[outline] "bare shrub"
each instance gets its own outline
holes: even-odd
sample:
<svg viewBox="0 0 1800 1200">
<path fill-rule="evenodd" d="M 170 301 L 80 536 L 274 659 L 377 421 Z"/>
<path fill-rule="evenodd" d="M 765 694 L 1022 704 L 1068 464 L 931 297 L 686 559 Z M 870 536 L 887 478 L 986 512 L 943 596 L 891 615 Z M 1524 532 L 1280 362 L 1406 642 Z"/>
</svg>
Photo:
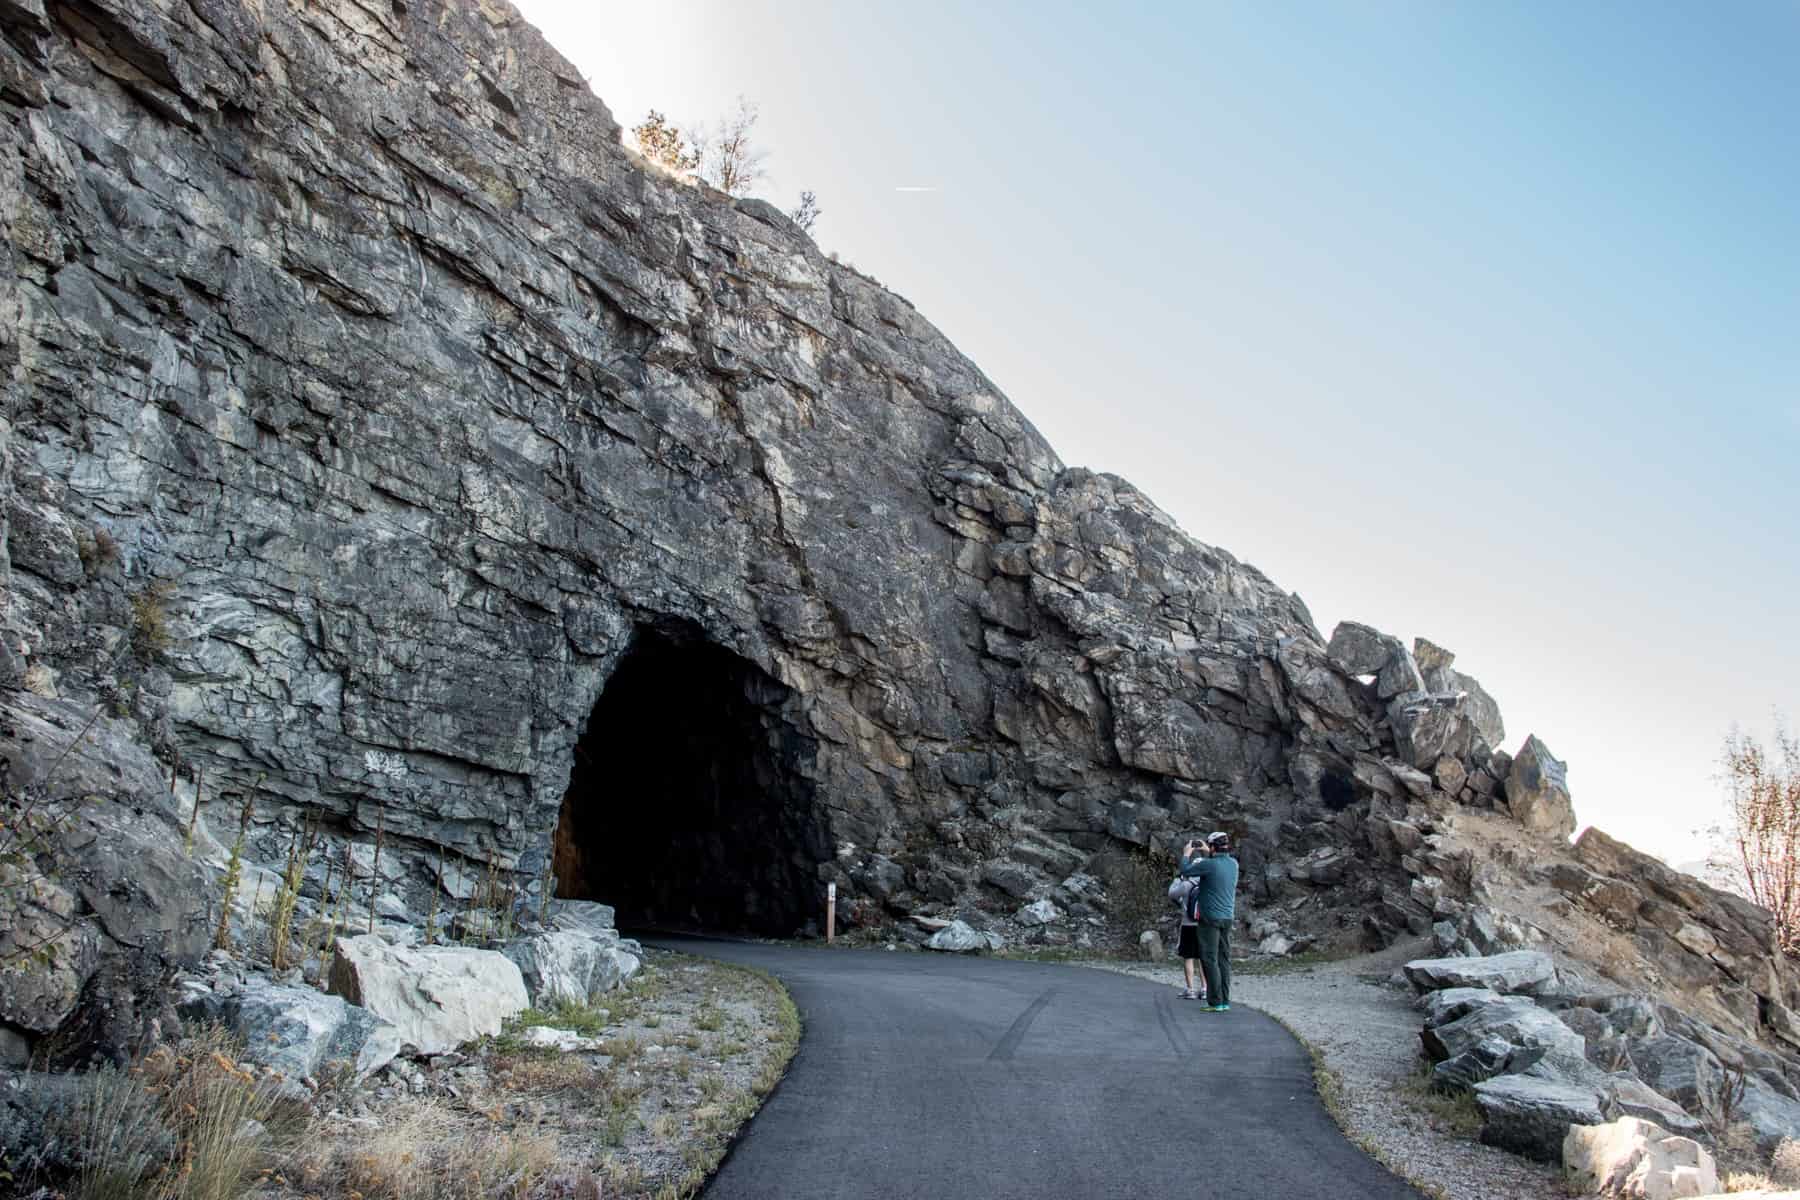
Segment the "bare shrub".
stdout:
<svg viewBox="0 0 1800 1200">
<path fill-rule="evenodd" d="M 1734 852 L 1734 864 L 1750 898 L 1773 914 L 1779 947 L 1788 954 L 1800 953 L 1800 738 L 1779 721 L 1770 746 L 1735 729 L 1726 739 L 1721 762 L 1728 799 L 1726 835 Z"/>
<path fill-rule="evenodd" d="M 753 142 L 752 131 L 760 115 L 758 105 L 739 95 L 734 112 L 712 125 L 687 131 L 698 159 L 698 174 L 708 183 L 731 196 L 742 196 L 764 177 L 766 155 Z"/>
<path fill-rule="evenodd" d="M 1144 930 L 1157 928 L 1177 912 L 1168 900 L 1167 887 L 1178 865 L 1172 857 L 1154 847 L 1117 847 L 1106 854 L 1096 866 L 1096 873 L 1106 885 L 1113 933 L 1123 942 L 1130 943 Z"/>
<path fill-rule="evenodd" d="M 276 1097 L 274 1078 L 258 1078 L 233 1060 L 239 1046 L 215 1030 L 154 1051 L 127 1072 L 110 1066 L 78 1075 L 36 1075 L 21 1096 L 36 1105 L 31 1113 L 9 1104 L 15 1127 L 0 1130 L 0 1157 L 13 1185 L 40 1183 L 65 1190 L 71 1200 L 237 1200 L 262 1160 L 277 1153 L 280 1129 L 291 1121 Z M 35 1143 L 24 1156 L 12 1144 L 24 1132 Z"/>
<path fill-rule="evenodd" d="M 799 204 L 787 214 L 803 231 L 810 233 L 822 210 L 818 203 L 816 193 L 810 190 L 804 190 L 800 193 Z"/>
</svg>

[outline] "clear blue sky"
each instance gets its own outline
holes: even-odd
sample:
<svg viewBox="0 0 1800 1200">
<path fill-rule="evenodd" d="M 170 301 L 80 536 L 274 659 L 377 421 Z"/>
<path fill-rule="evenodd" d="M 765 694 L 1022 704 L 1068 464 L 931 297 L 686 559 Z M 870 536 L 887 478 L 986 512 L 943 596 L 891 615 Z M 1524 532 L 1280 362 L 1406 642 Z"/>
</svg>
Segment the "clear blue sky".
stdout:
<svg viewBox="0 0 1800 1200">
<path fill-rule="evenodd" d="M 1534 731 L 1568 762 L 1579 818 L 1678 862 L 1699 857 L 1688 832 L 1717 817 L 1714 759 L 1733 721 L 1763 731 L 1774 708 L 1800 715 L 1800 5 L 1767 3 L 1130 5 L 722 0 L 623 5 L 527 0 L 520 7 L 583 72 L 626 127 L 654 106 L 682 123 L 722 116 L 741 94 L 759 103 L 770 177 L 760 192 L 789 207 L 803 186 L 819 193 L 818 241 L 914 302 L 1002 387 L 1069 462 L 1126 475 L 1197 536 L 1257 565 L 1308 602 L 1324 633 L 1345 617 L 1448 645 L 1503 705 L 1510 749 Z"/>
</svg>

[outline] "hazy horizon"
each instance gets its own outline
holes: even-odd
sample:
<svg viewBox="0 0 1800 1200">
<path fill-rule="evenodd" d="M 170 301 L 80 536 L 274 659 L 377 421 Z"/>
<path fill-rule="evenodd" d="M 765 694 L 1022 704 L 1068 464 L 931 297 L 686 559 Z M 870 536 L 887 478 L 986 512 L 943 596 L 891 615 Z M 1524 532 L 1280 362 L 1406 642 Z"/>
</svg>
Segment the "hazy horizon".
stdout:
<svg viewBox="0 0 1800 1200">
<path fill-rule="evenodd" d="M 1226 548 L 1305 600 L 1325 636 L 1343 618 L 1447 645 L 1502 705 L 1510 751 L 1534 732 L 1568 763 L 1578 819 L 1681 864 L 1704 856 L 1690 832 L 1722 815 L 1714 761 L 1734 721 L 1763 734 L 1773 710 L 1800 711 L 1799 560 L 1800 216 L 1795 209 L 1800 8 L 1745 3 L 1718 14 L 1665 5 L 1384 6 L 1374 9 L 1145 6 L 1104 13 L 1067 5 L 873 6 L 758 0 L 618 8 L 527 0 L 520 4 L 628 129 L 654 107 L 682 125 L 717 119 L 742 95 L 758 103 L 770 177 L 755 192 L 790 208 L 802 187 L 819 193 L 818 243 L 906 296 L 994 381 L 1070 463 L 1124 475 L 1200 540 Z"/>
</svg>

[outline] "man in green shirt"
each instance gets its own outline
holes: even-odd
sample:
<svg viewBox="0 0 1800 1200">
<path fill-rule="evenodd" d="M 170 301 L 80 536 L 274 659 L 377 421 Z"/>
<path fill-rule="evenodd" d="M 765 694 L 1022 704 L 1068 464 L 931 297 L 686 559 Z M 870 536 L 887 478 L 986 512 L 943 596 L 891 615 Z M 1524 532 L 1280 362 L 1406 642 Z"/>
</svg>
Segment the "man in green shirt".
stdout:
<svg viewBox="0 0 1800 1200">
<path fill-rule="evenodd" d="M 1200 961 L 1205 980 L 1208 1003 L 1203 1011 L 1228 1011 L 1230 1007 L 1230 936 L 1235 916 L 1235 893 L 1239 872 L 1229 833 L 1219 831 L 1208 835 L 1204 847 L 1198 849 L 1190 842 L 1184 853 L 1181 874 L 1193 880 Z"/>
</svg>

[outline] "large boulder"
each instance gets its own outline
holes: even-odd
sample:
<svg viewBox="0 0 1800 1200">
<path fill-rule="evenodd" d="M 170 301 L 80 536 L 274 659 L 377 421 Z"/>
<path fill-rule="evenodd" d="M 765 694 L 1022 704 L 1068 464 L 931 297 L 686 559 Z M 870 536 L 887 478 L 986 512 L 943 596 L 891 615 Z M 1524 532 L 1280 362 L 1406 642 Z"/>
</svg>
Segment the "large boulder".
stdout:
<svg viewBox="0 0 1800 1200">
<path fill-rule="evenodd" d="M 1423 992 L 1441 989 L 1466 988 L 1486 989 L 1497 993 L 1534 995 L 1552 986 L 1556 978 L 1555 966 L 1550 956 L 1541 952 L 1522 950 L 1484 957 L 1457 957 L 1417 960 L 1405 964 L 1404 973 L 1416 990 Z"/>
<path fill-rule="evenodd" d="M 1388 706 L 1387 717 L 1395 738 L 1396 749 L 1402 759 L 1416 769 L 1429 772 L 1443 756 L 1458 759 L 1468 756 L 1477 735 L 1464 710 L 1465 701 L 1457 696 L 1430 695 L 1411 693 L 1395 697 Z"/>
<path fill-rule="evenodd" d="M 1398 639 L 1362 624 L 1346 621 L 1336 626 L 1327 647 L 1328 657 L 1348 674 L 1355 676 L 1373 676 L 1377 694 L 1383 701 L 1402 695 L 1422 694 L 1427 686 L 1412 655 Z"/>
<path fill-rule="evenodd" d="M 1450 1092 L 1465 1091 L 1486 1080 L 1504 1074 L 1519 1074 L 1536 1064 L 1544 1055 L 1544 1048 L 1533 1046 L 1517 1046 L 1500 1037 L 1490 1035 L 1475 1043 L 1471 1048 L 1435 1064 L 1432 1071 L 1431 1085 L 1436 1090 Z"/>
<path fill-rule="evenodd" d="M 378 935 L 365 934 L 338 940 L 329 975 L 330 990 L 397 1027 L 403 1046 L 416 1054 L 443 1053 L 483 1035 L 499 1034 L 504 1020 L 525 1010 L 531 1002 L 518 966 L 499 952 L 460 947 L 395 945 Z"/>
<path fill-rule="evenodd" d="M 1690 1114 L 1703 1119 L 1719 1114 L 1726 1070 L 1716 1055 L 1701 1045 L 1682 1037 L 1666 1034 L 1662 1036 L 1630 1039 L 1627 1044 L 1630 1065 L 1638 1077 L 1660 1094 L 1674 1101 Z"/>
<path fill-rule="evenodd" d="M 1419 997 L 1415 1006 L 1425 1011 L 1425 1028 L 1433 1028 L 1457 1020 L 1469 1012 L 1500 1000 L 1501 994 L 1485 988 L 1467 987 L 1454 987 L 1428 992 Z"/>
<path fill-rule="evenodd" d="M 1607 1111 L 1611 1114 L 1641 1118 L 1682 1136 L 1699 1137 L 1707 1134 L 1704 1123 L 1686 1112 L 1676 1103 L 1662 1095 L 1631 1073 L 1620 1071 L 1609 1076 L 1606 1086 L 1605 1099 Z"/>
<path fill-rule="evenodd" d="M 501 952 L 518 967 L 533 1006 L 543 1011 L 562 1004 L 586 1004 L 633 976 L 642 964 L 637 956 L 612 944 L 581 933 L 560 930 L 517 939 L 504 946 Z"/>
<path fill-rule="evenodd" d="M 614 907 L 595 901 L 556 899 L 546 905 L 547 924 L 553 929 L 585 934 L 591 937 L 604 939 L 610 936 L 616 937 Z"/>
<path fill-rule="evenodd" d="M 1551 1164 L 1561 1161 L 1563 1142 L 1571 1126 L 1601 1124 L 1606 1118 L 1593 1090 L 1521 1075 L 1506 1075 L 1477 1084 L 1472 1091 L 1484 1121 L 1480 1136 L 1482 1142 Z"/>
<path fill-rule="evenodd" d="M 1601 1125 L 1572 1125 L 1565 1136 L 1562 1153 L 1565 1178 L 1574 1194 L 1654 1200 L 1710 1195 L 1719 1192 L 1719 1180 L 1712 1156 L 1692 1138 L 1674 1135 L 1650 1122 L 1629 1116 Z"/>
<path fill-rule="evenodd" d="M 1580 1079 L 1592 1068 L 1585 1058 L 1585 1039 L 1555 1016 L 1524 997 L 1509 997 L 1474 1009 L 1453 1021 L 1421 1031 L 1421 1040 L 1431 1061 L 1439 1062 L 1459 1056 L 1494 1036 L 1514 1047 L 1532 1047 L 1544 1051 L 1542 1058 Z"/>
<path fill-rule="evenodd" d="M 308 987 L 281 986 L 260 979 L 213 1003 L 196 997 L 181 1005 L 182 1016 L 216 1019 L 243 1040 L 245 1059 L 279 1070 L 294 1079 L 319 1076 L 326 1064 L 343 1063 L 361 1080 L 387 1064 L 401 1051 L 400 1029 L 366 1009 Z"/>
<path fill-rule="evenodd" d="M 1783 1095 L 1761 1078 L 1745 1078 L 1743 1092 L 1737 1100 L 1733 1117 L 1749 1126 L 1758 1149 L 1765 1154 L 1771 1154 L 1784 1139 L 1800 1140 L 1800 1102 Z"/>
<path fill-rule="evenodd" d="M 1000 950 L 1005 943 L 999 935 L 989 932 L 977 931 L 961 920 L 953 920 L 949 925 L 932 935 L 925 943 L 927 948 L 938 951 L 956 953 L 967 953 Z"/>
<path fill-rule="evenodd" d="M 1555 758 L 1541 740 L 1532 734 L 1512 761 L 1505 788 L 1506 804 L 1514 819 L 1527 829 L 1564 842 L 1574 831 L 1576 823 L 1567 781 L 1567 768 L 1565 763 Z"/>
</svg>

